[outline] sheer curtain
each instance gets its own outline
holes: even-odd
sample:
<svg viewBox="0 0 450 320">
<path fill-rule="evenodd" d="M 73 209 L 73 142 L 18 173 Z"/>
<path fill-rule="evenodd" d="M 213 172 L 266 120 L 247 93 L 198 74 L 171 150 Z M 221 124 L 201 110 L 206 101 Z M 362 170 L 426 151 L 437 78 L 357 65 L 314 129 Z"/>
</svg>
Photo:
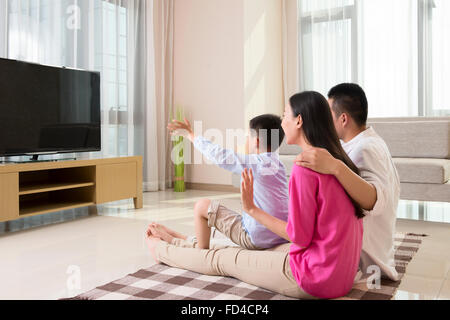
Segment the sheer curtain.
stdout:
<svg viewBox="0 0 450 320">
<path fill-rule="evenodd" d="M 332 86 L 342 82 L 356 82 L 363 86 L 370 102 L 369 117 L 396 117 L 449 114 L 450 108 L 443 97 L 443 88 L 449 80 L 449 62 L 444 57 L 450 53 L 450 41 L 448 36 L 449 24 L 446 18 L 450 12 L 450 4 L 445 0 L 376 0 L 298 0 L 300 49 L 299 53 L 300 69 L 299 74 L 301 90 L 317 90 L 325 95 Z"/>
<path fill-rule="evenodd" d="M 297 0 L 282 0 L 282 27 L 283 73 L 284 102 L 287 104 L 290 97 L 299 91 L 299 49 L 298 26 L 297 27 L 298 19 Z"/>
<path fill-rule="evenodd" d="M 300 82 L 301 90 L 313 90 L 318 91 L 325 95 L 332 86 L 340 82 L 347 81 L 356 78 L 352 68 L 357 58 L 352 49 L 352 35 L 354 32 L 354 23 L 355 9 L 353 0 L 334 0 L 332 1 L 314 0 L 299 1 L 300 35 L 300 53 L 302 58 L 300 62 Z"/>
<path fill-rule="evenodd" d="M 358 25 L 359 37 L 358 50 L 360 55 L 358 63 L 359 81 L 366 89 L 371 106 L 369 110 L 369 117 L 419 116 L 418 95 L 418 24 L 417 1 L 404 0 L 400 1 L 381 0 L 373 1 L 358 1 L 359 11 L 358 15 L 359 21 Z"/>
<path fill-rule="evenodd" d="M 139 0 L 0 0 L 0 56 L 9 58 L 50 65 L 100 71 L 102 82 L 102 151 L 98 153 L 78 154 L 77 159 L 117 156 L 140 155 L 144 156 L 144 191 L 163 190 L 171 185 L 170 164 L 170 139 L 165 129 L 172 106 L 171 96 L 172 88 L 172 66 L 173 0 L 166 1 L 162 0 L 143 1 Z M 71 155 L 59 155 L 64 158 Z"/>
<path fill-rule="evenodd" d="M 428 89 L 432 92 L 431 99 L 427 104 L 428 108 L 427 113 L 435 115 L 446 116 L 450 116 L 450 101 L 448 98 L 448 85 L 450 81 L 450 21 L 449 17 L 450 13 L 450 1 L 446 0 L 436 0 L 428 2 L 426 7 L 428 11 L 425 11 L 426 18 L 431 19 L 430 28 L 428 35 L 431 39 L 431 44 L 427 44 L 431 47 L 431 53 L 429 53 L 427 63 L 432 70 L 431 83 Z"/>
</svg>

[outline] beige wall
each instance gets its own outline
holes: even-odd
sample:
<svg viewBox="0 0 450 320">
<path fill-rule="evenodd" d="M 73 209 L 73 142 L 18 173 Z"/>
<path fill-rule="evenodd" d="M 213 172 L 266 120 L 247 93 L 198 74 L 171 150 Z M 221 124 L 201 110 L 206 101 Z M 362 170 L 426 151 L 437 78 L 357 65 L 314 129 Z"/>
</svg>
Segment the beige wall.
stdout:
<svg viewBox="0 0 450 320">
<path fill-rule="evenodd" d="M 251 117 L 264 113 L 276 113 L 281 115 L 283 104 L 281 39 L 281 0 L 175 0 L 174 61 L 174 102 L 176 106 L 182 106 L 189 120 L 194 121 L 203 121 L 203 130 L 216 128 L 223 132 L 225 138 L 225 129 L 244 129 Z M 231 174 L 212 165 L 202 164 L 193 164 L 186 167 L 186 181 L 193 183 L 201 183 L 231 185 Z"/>
<path fill-rule="evenodd" d="M 284 106 L 282 72 L 282 1 L 278 0 L 244 0 L 244 32 L 245 36 L 244 55 L 245 109 L 246 124 L 253 117 L 266 113 L 279 114 L 281 117 Z"/>
</svg>

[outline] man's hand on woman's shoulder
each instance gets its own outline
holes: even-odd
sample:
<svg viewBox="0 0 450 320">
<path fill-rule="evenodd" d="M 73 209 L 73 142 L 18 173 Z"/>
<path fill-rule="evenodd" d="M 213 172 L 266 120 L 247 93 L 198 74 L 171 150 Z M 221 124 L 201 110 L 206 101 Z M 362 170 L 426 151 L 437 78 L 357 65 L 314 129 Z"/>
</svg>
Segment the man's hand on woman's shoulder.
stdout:
<svg viewBox="0 0 450 320">
<path fill-rule="evenodd" d="M 337 175 L 341 162 L 333 157 L 326 149 L 312 147 L 312 148 L 305 150 L 300 154 L 297 157 L 294 161 L 296 165 L 310 169 L 314 171 L 322 174 Z"/>
</svg>

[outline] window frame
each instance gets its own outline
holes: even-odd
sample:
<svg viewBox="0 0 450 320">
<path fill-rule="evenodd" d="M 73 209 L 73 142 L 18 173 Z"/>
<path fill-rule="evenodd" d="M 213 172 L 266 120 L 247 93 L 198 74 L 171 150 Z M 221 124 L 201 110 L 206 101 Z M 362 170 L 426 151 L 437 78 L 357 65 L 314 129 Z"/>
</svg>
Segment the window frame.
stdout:
<svg viewBox="0 0 450 320">
<path fill-rule="evenodd" d="M 358 8 L 358 0 L 354 0 L 354 4 L 341 7 L 332 8 L 333 13 L 330 17 L 329 12 L 330 10 L 326 9 L 315 11 L 314 22 L 312 16 L 312 12 L 307 12 L 307 15 L 301 13 L 301 6 L 298 7 L 299 15 L 298 24 L 299 36 L 302 37 L 306 34 L 303 30 L 312 30 L 312 25 L 316 23 L 351 20 L 351 55 L 352 53 L 351 62 L 351 82 L 358 82 L 359 61 L 358 60 Z M 299 75 L 301 75 L 304 68 L 303 55 L 299 62 Z M 299 52 L 303 51 L 301 39 L 299 42 Z"/>
<path fill-rule="evenodd" d="M 432 117 L 446 117 L 450 116 L 450 110 L 444 109 L 433 109 L 433 76 L 432 53 L 432 21 L 433 10 L 437 8 L 434 0 L 417 0 L 418 42 L 418 101 L 418 108 L 417 112 L 419 117 L 427 116 Z M 304 30 L 312 29 L 314 23 L 351 20 L 351 26 L 352 30 L 351 37 L 352 56 L 351 61 L 351 81 L 357 83 L 359 79 L 359 71 L 360 57 L 358 48 L 359 34 L 358 30 L 359 24 L 359 17 L 358 12 L 359 0 L 354 0 L 354 4 L 330 9 L 325 9 L 314 11 L 314 22 L 312 16 L 312 12 L 303 13 L 301 9 L 301 0 L 298 0 L 298 11 L 299 17 L 297 27 L 299 31 L 299 53 L 303 52 L 302 44 L 303 44 L 302 38 L 307 34 Z M 304 58 L 302 53 L 299 57 L 299 73 L 300 83 L 302 83 L 302 73 L 304 69 Z M 329 14 L 331 9 L 332 15 Z"/>
<path fill-rule="evenodd" d="M 432 61 L 433 49 L 433 12 L 437 7 L 434 0 L 418 0 L 418 50 L 419 64 L 418 68 L 419 74 L 418 80 L 419 96 L 419 116 L 425 116 L 446 117 L 450 116 L 450 110 L 444 109 L 433 109 L 433 65 Z"/>
</svg>

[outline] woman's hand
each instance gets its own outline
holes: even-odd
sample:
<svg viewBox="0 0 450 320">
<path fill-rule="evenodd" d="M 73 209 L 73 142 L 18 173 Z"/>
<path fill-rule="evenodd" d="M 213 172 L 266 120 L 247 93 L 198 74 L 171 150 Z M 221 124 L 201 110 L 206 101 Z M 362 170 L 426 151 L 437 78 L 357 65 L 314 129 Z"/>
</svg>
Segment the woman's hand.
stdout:
<svg viewBox="0 0 450 320">
<path fill-rule="evenodd" d="M 253 196 L 253 184 L 254 182 L 252 169 L 249 170 L 245 169 L 242 173 L 241 194 L 241 198 L 242 202 L 243 210 L 252 217 L 259 223 L 264 226 L 269 230 L 290 242 L 291 241 L 286 231 L 287 222 L 277 218 L 265 212 L 259 208 L 255 206 Z"/>
<path fill-rule="evenodd" d="M 249 172 L 245 168 L 242 174 L 241 193 L 241 197 L 243 209 L 245 212 L 251 215 L 251 213 L 256 206 L 255 207 L 253 196 L 253 184 L 254 182 L 253 177 L 253 172 L 251 168 Z"/>
<path fill-rule="evenodd" d="M 339 166 L 339 160 L 335 159 L 326 149 L 318 148 L 312 148 L 302 152 L 301 154 L 296 157 L 295 163 L 299 166 L 307 168 L 322 174 L 337 175 Z"/>
</svg>

